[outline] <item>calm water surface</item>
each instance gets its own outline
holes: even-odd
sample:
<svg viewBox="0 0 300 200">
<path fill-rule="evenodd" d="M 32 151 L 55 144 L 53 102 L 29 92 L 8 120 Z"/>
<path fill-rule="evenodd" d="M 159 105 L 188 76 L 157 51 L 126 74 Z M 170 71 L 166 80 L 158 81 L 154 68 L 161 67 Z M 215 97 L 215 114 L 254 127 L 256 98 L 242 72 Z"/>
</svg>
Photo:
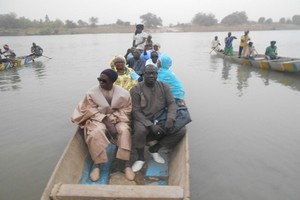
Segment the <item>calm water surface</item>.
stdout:
<svg viewBox="0 0 300 200">
<path fill-rule="evenodd" d="M 193 200 L 298 200 L 300 196 L 300 125 L 299 121 L 300 83 L 300 74 L 289 74 L 263 70 L 228 63 L 210 53 L 210 42 L 216 34 L 220 37 L 223 46 L 223 38 L 228 34 L 225 32 L 209 33 L 173 33 L 153 34 L 153 41 L 161 43 L 161 51 L 169 54 L 173 59 L 173 69 L 184 84 L 187 95 L 186 99 L 194 121 L 188 126 L 191 161 L 191 194 Z M 98 83 L 96 78 L 103 69 L 109 67 L 108 63 L 112 56 L 125 53 L 132 43 L 132 34 L 97 34 L 93 35 L 33 36 L 21 37 L 0 37 L 1 44 L 8 43 L 18 56 L 28 54 L 33 41 L 44 48 L 44 56 L 52 57 L 17 69 L 0 72 L 0 101 L 1 105 L 0 122 L 0 200 L 30 200 L 39 199 L 58 160 L 76 128 L 70 121 L 70 115 L 88 88 Z M 270 40 L 276 40 L 279 54 L 283 56 L 300 57 L 300 31 L 258 31 L 249 33 L 259 53 L 263 53 Z M 232 32 L 239 38 L 244 32 Z M 238 39 L 234 43 L 234 48 L 238 49 Z"/>
</svg>

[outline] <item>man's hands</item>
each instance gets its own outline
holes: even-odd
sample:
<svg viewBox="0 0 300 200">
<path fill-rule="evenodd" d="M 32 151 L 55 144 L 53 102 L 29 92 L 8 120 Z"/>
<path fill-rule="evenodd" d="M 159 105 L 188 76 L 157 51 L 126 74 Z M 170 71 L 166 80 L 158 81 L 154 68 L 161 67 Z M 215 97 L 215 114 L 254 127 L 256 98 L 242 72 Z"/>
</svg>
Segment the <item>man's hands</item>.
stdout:
<svg viewBox="0 0 300 200">
<path fill-rule="evenodd" d="M 150 125 L 151 132 L 156 136 L 160 136 L 164 134 L 165 134 L 165 130 L 158 125 L 152 125 L 151 127 Z"/>
<path fill-rule="evenodd" d="M 174 120 L 172 119 L 167 119 L 165 123 L 165 127 L 164 127 L 167 132 L 171 131 L 174 125 Z"/>
<path fill-rule="evenodd" d="M 102 121 L 105 125 L 107 129 L 106 137 L 107 137 L 109 141 L 113 144 L 116 144 L 117 142 L 117 131 L 114 125 L 114 124 L 111 123 L 107 118 L 106 116 Z"/>
</svg>

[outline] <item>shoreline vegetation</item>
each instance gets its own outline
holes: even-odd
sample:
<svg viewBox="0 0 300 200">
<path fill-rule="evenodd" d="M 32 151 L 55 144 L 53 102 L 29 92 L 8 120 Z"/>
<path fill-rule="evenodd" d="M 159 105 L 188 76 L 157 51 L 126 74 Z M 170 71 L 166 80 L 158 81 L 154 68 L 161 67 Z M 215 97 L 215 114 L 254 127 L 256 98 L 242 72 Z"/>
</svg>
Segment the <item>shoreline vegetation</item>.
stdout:
<svg viewBox="0 0 300 200">
<path fill-rule="evenodd" d="M 243 31 L 247 30 L 254 31 L 280 30 L 300 30 L 300 25 L 290 24 L 273 23 L 269 24 L 255 24 L 233 25 L 215 25 L 209 26 L 187 25 L 182 25 L 167 27 L 145 28 L 145 32 L 149 33 L 149 34 L 153 33 L 176 32 L 226 32 Z M 111 25 L 98 25 L 93 27 L 89 26 L 72 28 L 50 29 L 33 28 L 23 29 L 0 29 L 0 36 L 16 36 L 39 35 L 54 35 L 77 34 L 90 34 L 113 33 L 134 33 L 135 29 L 135 25 L 125 26 L 113 24 Z"/>
</svg>

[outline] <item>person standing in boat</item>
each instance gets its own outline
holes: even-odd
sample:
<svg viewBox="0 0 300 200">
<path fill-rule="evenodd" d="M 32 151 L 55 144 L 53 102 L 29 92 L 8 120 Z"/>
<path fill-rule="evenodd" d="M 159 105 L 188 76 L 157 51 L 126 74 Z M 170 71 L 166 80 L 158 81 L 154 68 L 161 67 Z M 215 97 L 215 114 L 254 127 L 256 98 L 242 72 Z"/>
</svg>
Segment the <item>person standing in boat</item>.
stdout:
<svg viewBox="0 0 300 200">
<path fill-rule="evenodd" d="M 278 58 L 277 53 L 277 46 L 275 46 L 276 42 L 277 41 L 271 41 L 270 44 L 271 45 L 267 47 L 265 53 L 265 55 L 267 59 L 272 59 L 270 60 L 276 59 Z"/>
<path fill-rule="evenodd" d="M 249 30 L 248 30 L 246 31 L 245 31 L 243 36 L 241 36 L 241 38 L 239 46 L 239 57 L 240 59 L 243 49 L 243 48 L 247 46 L 249 41 L 251 40 L 249 36 Z"/>
<path fill-rule="evenodd" d="M 228 35 L 225 39 L 225 43 L 224 54 L 227 55 L 233 56 L 233 48 L 232 43 L 234 39 L 238 39 L 234 36 L 233 37 L 231 32 L 228 32 Z"/>
<path fill-rule="evenodd" d="M 211 43 L 211 47 L 213 51 L 214 50 L 220 52 L 221 50 L 220 46 L 221 44 L 218 38 L 218 36 L 215 36 Z"/>
<path fill-rule="evenodd" d="M 32 43 L 31 52 L 32 54 L 30 56 L 34 55 L 38 57 L 42 56 L 43 52 L 43 49 L 39 46 L 34 43 Z"/>
<path fill-rule="evenodd" d="M 157 143 L 149 147 L 149 152 L 156 163 L 165 163 L 164 159 L 158 152 L 162 146 L 170 149 L 174 148 L 177 144 L 184 136 L 186 132 L 186 128 L 184 127 L 178 131 L 172 134 L 167 134 L 173 127 L 176 116 L 177 106 L 175 100 L 168 84 L 163 82 L 157 81 L 157 74 L 158 76 L 157 68 L 153 65 L 147 65 L 144 72 L 144 81 L 137 84 L 130 90 L 131 98 L 132 96 L 133 116 L 133 147 L 136 148 L 137 154 L 137 159 L 132 166 L 133 173 L 134 172 L 140 171 L 143 167 L 145 163 L 145 159 L 144 150 L 147 142 L 147 138 L 157 138 Z M 161 127 L 153 121 L 154 114 L 166 107 L 168 110 L 167 119 L 164 127 Z"/>
<path fill-rule="evenodd" d="M 108 161 L 106 150 L 107 147 L 111 142 L 119 147 L 116 154 L 116 158 L 124 161 L 125 169 L 124 168 L 125 176 L 128 180 L 133 180 L 135 176 L 131 169 L 129 162 L 131 151 L 131 132 L 130 121 L 132 109 L 131 97 L 129 92 L 123 88 L 114 84 L 118 77 L 118 73 L 111 69 L 104 69 L 98 78 L 99 85 L 92 88 L 88 91 L 83 99 L 75 109 L 71 118 L 72 122 L 77 124 L 84 129 L 84 137 L 87 144 L 90 155 L 95 165 L 90 175 L 90 179 L 93 181 L 97 181 L 100 177 L 100 164 Z"/>
<path fill-rule="evenodd" d="M 145 48 L 145 42 L 147 38 L 147 33 L 146 33 L 142 30 L 144 30 L 144 25 L 142 24 L 137 24 L 136 26 L 136 30 L 133 36 L 133 42 L 132 47 L 136 48 L 140 53 L 140 54 L 143 53 L 143 52 Z"/>
<path fill-rule="evenodd" d="M 0 50 L 0 54 L 5 56 L 4 60 L 3 58 L 2 61 L 3 62 L 7 62 L 14 61 L 16 57 L 16 55 L 12 49 L 11 50 L 7 44 L 5 44 L 4 46 L 3 44 L 4 51 Z"/>
</svg>

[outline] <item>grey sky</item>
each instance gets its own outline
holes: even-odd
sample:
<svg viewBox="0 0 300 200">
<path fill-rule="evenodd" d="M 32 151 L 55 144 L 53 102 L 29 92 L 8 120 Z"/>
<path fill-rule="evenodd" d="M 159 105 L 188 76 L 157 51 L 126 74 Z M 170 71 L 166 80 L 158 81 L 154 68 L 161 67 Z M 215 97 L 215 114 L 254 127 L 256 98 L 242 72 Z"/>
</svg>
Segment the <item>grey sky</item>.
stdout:
<svg viewBox="0 0 300 200">
<path fill-rule="evenodd" d="M 140 22 L 140 16 L 149 12 L 154 14 L 162 19 L 164 25 L 190 22 L 195 15 L 200 12 L 207 14 L 214 14 L 219 21 L 226 16 L 236 11 L 240 12 L 245 11 L 249 20 L 257 21 L 259 17 L 271 18 L 276 22 L 282 17 L 290 20 L 295 14 L 300 15 L 300 0 L 294 0 L 277 1 L 273 0 L 213 0 L 150 0 L 146 1 L 138 0 L 55 0 L 28 0 L 24 1 L 18 0 L 10 0 L 8 1 L 0 0 L 0 14 L 7 14 L 13 11 L 19 17 L 23 16 L 30 19 L 45 19 L 46 13 L 51 20 L 60 19 L 64 21 L 68 19 L 76 22 L 80 19 L 87 22 L 90 17 L 97 17 L 100 24 L 106 24 L 115 23 L 119 18 L 123 21 L 128 21 L 133 24 Z"/>
</svg>

